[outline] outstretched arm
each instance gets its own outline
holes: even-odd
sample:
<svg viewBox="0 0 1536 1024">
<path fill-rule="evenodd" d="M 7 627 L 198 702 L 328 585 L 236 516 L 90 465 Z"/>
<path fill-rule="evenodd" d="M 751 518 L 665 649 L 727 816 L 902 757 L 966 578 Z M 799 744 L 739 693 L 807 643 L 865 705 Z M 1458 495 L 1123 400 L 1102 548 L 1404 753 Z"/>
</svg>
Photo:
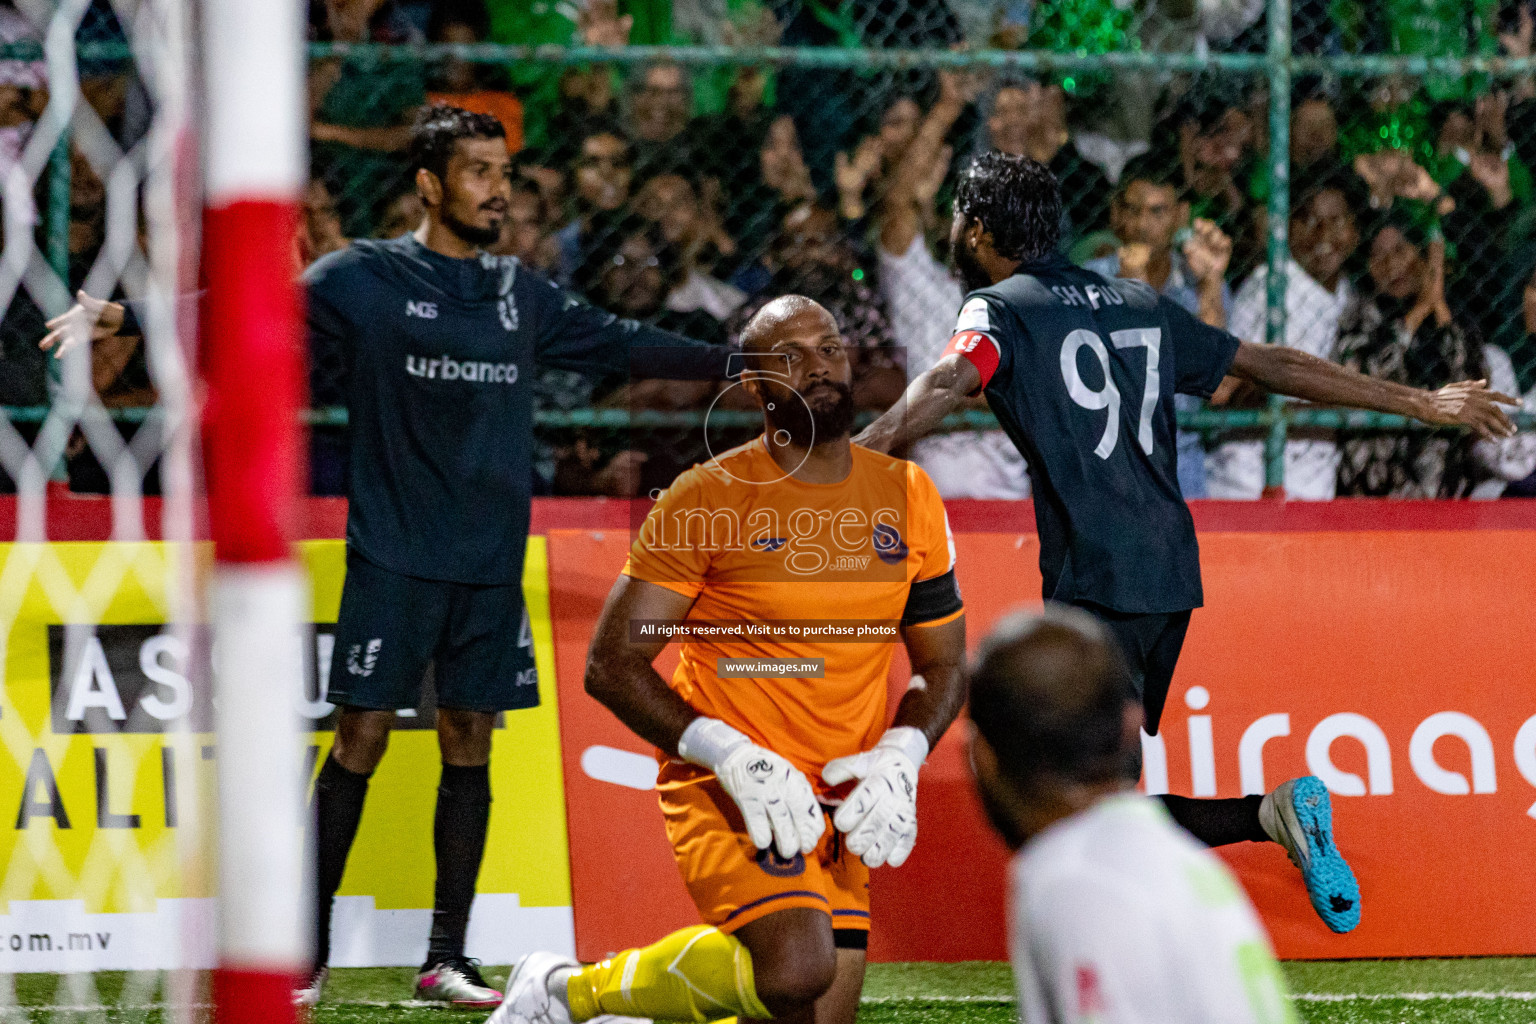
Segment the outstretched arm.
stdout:
<svg viewBox="0 0 1536 1024">
<path fill-rule="evenodd" d="M 598 377 L 613 373 L 628 374 L 643 369 L 646 377 L 680 380 L 724 380 L 729 358 L 729 348 L 696 340 L 629 319 L 622 318 L 590 304 L 546 281 L 544 287 L 534 286 L 533 295 L 538 298 L 547 315 L 540 317 L 545 329 L 536 343 L 536 357 L 541 364 Z"/>
<path fill-rule="evenodd" d="M 1378 411 L 1412 417 L 1429 424 L 1467 426 L 1488 439 L 1513 436 L 1515 428 L 1499 405 L 1519 406 L 1519 400 L 1487 389 L 1485 381 L 1461 381 L 1430 392 L 1364 375 L 1292 348 L 1241 342 L 1228 373 L 1275 393 L 1323 404 Z"/>
<path fill-rule="evenodd" d="M 961 407 L 982 386 L 981 373 L 974 364 L 959 354 L 951 354 L 943 358 L 911 383 L 900 400 L 853 439 L 855 443 L 886 454 L 933 433 L 947 416 Z"/>
</svg>

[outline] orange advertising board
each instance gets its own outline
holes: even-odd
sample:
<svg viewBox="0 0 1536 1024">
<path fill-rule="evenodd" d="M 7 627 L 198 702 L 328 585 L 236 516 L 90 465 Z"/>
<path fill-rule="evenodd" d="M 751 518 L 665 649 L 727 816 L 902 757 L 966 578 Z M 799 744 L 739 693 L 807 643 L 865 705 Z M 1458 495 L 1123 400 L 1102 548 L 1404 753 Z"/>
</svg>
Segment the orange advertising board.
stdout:
<svg viewBox="0 0 1536 1024">
<path fill-rule="evenodd" d="M 1274 844 L 1248 844 L 1222 849 L 1258 907 L 1283 958 L 1322 958 L 1534 954 L 1536 950 L 1536 748 L 1536 530 L 1480 523 L 1426 529 L 1396 512 L 1372 521 L 1369 502 L 1349 521 L 1313 513 L 1305 526 L 1200 531 L 1207 607 L 1195 614 L 1157 742 L 1147 745 L 1147 786 L 1187 795 L 1237 796 L 1302 773 L 1320 774 L 1332 792 L 1339 840 L 1361 882 L 1363 921 L 1353 934 L 1335 937 L 1313 915 L 1297 873 Z M 550 531 L 549 560 L 578 955 L 590 960 L 698 921 L 676 872 L 646 773 L 654 754 L 581 690 L 582 671 L 595 617 L 624 560 L 629 538 L 621 529 Z M 874 872 L 871 957 L 879 961 L 1004 958 L 1005 851 L 990 833 L 973 796 L 957 727 L 938 745 L 922 774 L 918 847 L 904 867 Z M 978 518 L 951 514 L 972 646 L 1006 610 L 1039 603 L 1038 544 L 1033 532 L 965 532 Z M 892 669 L 892 687 L 904 687 L 908 668 L 899 654 Z"/>
</svg>

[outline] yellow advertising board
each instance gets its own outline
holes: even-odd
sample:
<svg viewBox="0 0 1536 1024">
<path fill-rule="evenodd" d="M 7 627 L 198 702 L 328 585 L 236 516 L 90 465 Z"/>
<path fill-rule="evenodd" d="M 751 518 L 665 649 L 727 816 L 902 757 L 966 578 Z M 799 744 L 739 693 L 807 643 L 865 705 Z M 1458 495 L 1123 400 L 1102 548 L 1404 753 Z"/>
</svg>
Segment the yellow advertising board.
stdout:
<svg viewBox="0 0 1536 1024">
<path fill-rule="evenodd" d="M 0 922 L 0 971 L 72 971 L 209 965 L 214 907 L 209 859 L 216 745 L 207 667 L 219 661 L 195 615 L 171 613 L 172 580 L 188 569 L 183 559 L 206 557 L 206 549 L 163 543 L 0 544 L 0 635 L 4 636 L 5 691 L 0 706 Z M 469 955 L 504 964 L 532 948 L 573 949 L 571 902 L 544 537 L 529 541 L 524 587 L 541 683 L 541 706 L 506 714 L 493 735 L 491 827 L 469 934 Z M 401 713 L 390 749 L 375 776 L 333 919 L 333 965 L 418 964 L 426 951 L 434 882 L 432 824 L 440 766 L 429 694 L 421 709 Z M 294 702 L 309 731 L 312 766 L 327 754 L 332 708 L 323 698 L 345 568 L 344 542 L 324 539 L 299 545 L 312 582 L 312 629 L 306 637 L 306 692 L 273 695 Z"/>
</svg>

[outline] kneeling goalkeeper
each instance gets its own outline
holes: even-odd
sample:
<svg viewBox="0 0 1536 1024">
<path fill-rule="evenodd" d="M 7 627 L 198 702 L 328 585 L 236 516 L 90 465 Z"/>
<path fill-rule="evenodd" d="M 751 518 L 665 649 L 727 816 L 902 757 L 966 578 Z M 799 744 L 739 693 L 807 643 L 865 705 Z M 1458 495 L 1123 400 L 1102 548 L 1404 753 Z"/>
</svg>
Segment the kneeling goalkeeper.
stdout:
<svg viewBox="0 0 1536 1024">
<path fill-rule="evenodd" d="M 764 407 L 764 435 L 680 476 L 652 509 L 597 624 L 586 673 L 586 689 L 658 750 L 660 804 L 682 877 L 705 923 L 587 967 L 551 953 L 532 953 L 516 966 L 491 1024 L 571 1024 L 607 1014 L 699 1022 L 728 1017 L 853 1024 L 862 986 L 869 925 L 869 868 L 903 863 L 915 842 L 917 771 L 964 701 L 964 619 L 945 512 L 932 481 L 915 465 L 850 444 L 852 371 L 835 322 L 825 308 L 792 295 L 765 306 L 742 334 L 748 369 L 742 384 Z M 699 637 L 705 623 L 783 623 L 890 623 L 888 639 L 798 640 L 787 637 L 715 640 Z M 667 643 L 631 627 L 637 622 L 694 623 L 670 685 L 651 664 Z M 914 679 L 887 730 L 887 674 L 897 634 L 911 657 Z M 735 657 L 752 673 L 773 658 L 795 673 L 821 658 L 823 674 L 814 678 L 735 677 L 722 662 Z"/>
</svg>

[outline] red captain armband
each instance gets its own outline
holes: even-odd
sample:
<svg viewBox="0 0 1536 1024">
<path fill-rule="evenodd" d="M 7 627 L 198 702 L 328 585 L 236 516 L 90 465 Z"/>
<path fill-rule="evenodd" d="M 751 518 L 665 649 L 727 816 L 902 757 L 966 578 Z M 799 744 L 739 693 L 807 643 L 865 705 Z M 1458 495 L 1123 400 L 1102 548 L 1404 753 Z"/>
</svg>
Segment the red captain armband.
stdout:
<svg viewBox="0 0 1536 1024">
<path fill-rule="evenodd" d="M 980 388 L 985 388 L 999 366 L 1000 360 L 1000 351 L 995 340 L 983 332 L 972 330 L 966 330 L 953 335 L 941 356 L 941 359 L 952 354 L 958 354 L 974 365 L 980 374 L 981 381 Z"/>
</svg>

